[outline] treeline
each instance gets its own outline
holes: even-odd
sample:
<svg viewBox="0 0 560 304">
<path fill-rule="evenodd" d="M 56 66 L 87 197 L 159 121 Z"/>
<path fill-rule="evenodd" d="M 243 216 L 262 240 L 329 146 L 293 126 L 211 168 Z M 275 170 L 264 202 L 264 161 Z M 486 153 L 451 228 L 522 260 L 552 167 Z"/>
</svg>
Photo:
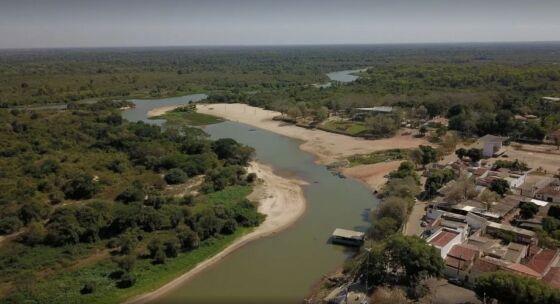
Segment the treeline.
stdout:
<svg viewBox="0 0 560 304">
<path fill-rule="evenodd" d="M 400 233 L 406 222 L 415 202 L 416 197 L 420 194 L 421 188 L 415 165 L 408 161 L 403 161 L 398 169 L 389 174 L 389 179 L 381 193 L 382 201 L 378 207 L 372 213 L 372 224 L 368 232 L 368 238 L 365 247 L 357 257 L 348 262 L 345 268 L 351 279 L 363 283 L 368 282 L 370 288 L 387 285 L 400 285 L 405 286 L 410 298 L 419 299 L 427 293 L 427 288 L 421 283 L 425 279 L 431 277 L 441 277 L 444 268 L 444 264 L 437 250 L 418 237 L 402 236 Z"/>
</svg>

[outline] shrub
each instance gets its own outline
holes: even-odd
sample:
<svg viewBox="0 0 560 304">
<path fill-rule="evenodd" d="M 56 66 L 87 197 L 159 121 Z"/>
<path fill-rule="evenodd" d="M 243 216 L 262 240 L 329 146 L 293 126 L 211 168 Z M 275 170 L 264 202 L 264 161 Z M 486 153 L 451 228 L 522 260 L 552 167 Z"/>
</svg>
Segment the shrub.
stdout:
<svg viewBox="0 0 560 304">
<path fill-rule="evenodd" d="M 19 230 L 23 225 L 19 218 L 15 216 L 10 216 L 0 219 L 0 234 L 10 234 Z"/>
<path fill-rule="evenodd" d="M 233 234 L 237 228 L 237 223 L 236 221 L 232 219 L 229 219 L 225 221 L 221 231 L 222 234 Z"/>
<path fill-rule="evenodd" d="M 117 283 L 117 287 L 120 288 L 128 288 L 134 285 L 136 281 L 136 279 L 133 274 L 129 273 L 124 273 L 121 277 L 119 281 Z"/>
<path fill-rule="evenodd" d="M 257 180 L 257 176 L 256 173 L 249 173 L 246 178 L 246 180 L 248 183 L 252 183 L 256 181 Z"/>
<path fill-rule="evenodd" d="M 188 178 L 188 177 L 183 170 L 177 168 L 173 168 L 175 169 L 172 169 L 166 174 L 164 178 L 167 183 L 170 184 L 178 184 L 186 182 Z"/>
<path fill-rule="evenodd" d="M 88 282 L 87 284 L 86 282 L 80 291 L 81 294 L 90 294 L 94 292 L 96 287 L 96 286 L 95 282 Z"/>
<path fill-rule="evenodd" d="M 181 228 L 178 232 L 178 237 L 180 241 L 181 245 L 182 250 L 192 250 L 198 248 L 200 244 L 200 240 L 198 234 L 190 229 L 189 227 L 183 227 L 185 228 Z"/>
<path fill-rule="evenodd" d="M 80 173 L 75 176 L 66 183 L 63 187 L 63 191 L 67 199 L 73 199 L 77 200 L 86 199 L 92 198 L 97 191 L 97 186 L 92 176 L 84 173 Z"/>
<path fill-rule="evenodd" d="M 166 257 L 172 258 L 177 257 L 178 253 L 178 243 L 177 239 L 169 239 L 171 240 L 167 240 L 164 244 L 165 252 Z"/>
</svg>

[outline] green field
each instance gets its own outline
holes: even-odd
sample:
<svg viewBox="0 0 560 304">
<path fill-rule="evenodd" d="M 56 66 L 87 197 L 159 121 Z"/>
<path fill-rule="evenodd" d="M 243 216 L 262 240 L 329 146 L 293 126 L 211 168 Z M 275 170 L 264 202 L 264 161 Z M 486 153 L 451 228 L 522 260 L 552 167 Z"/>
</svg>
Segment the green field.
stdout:
<svg viewBox="0 0 560 304">
<path fill-rule="evenodd" d="M 373 164 L 388 161 L 398 160 L 402 160 L 407 159 L 410 152 L 410 149 L 388 149 L 390 150 L 385 150 L 374 152 L 369 154 L 365 154 L 355 155 L 348 157 L 348 161 L 350 162 L 350 166 L 353 166 L 365 164 Z"/>
<path fill-rule="evenodd" d="M 329 121 L 321 125 L 321 129 L 332 132 L 346 134 L 352 136 L 357 136 L 367 130 L 362 122 L 342 121 Z"/>
</svg>

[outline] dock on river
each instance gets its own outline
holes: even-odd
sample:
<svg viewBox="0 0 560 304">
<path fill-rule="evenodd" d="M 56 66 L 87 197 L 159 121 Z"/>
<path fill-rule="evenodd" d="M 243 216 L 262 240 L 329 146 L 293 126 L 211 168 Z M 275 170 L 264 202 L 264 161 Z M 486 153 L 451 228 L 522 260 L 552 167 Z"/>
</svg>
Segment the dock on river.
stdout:
<svg viewBox="0 0 560 304">
<path fill-rule="evenodd" d="M 336 228 L 331 237 L 332 243 L 343 244 L 341 245 L 357 246 L 361 246 L 363 242 L 365 237 L 365 233 L 357 231 L 350 230 L 338 228 Z"/>
</svg>

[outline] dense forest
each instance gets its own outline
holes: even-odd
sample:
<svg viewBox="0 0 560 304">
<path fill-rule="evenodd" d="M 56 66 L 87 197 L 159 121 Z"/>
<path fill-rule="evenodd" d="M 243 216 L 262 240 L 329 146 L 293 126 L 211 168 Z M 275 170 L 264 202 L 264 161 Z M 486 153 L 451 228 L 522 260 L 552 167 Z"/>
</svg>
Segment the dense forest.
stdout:
<svg viewBox="0 0 560 304">
<path fill-rule="evenodd" d="M 349 112 L 356 107 L 380 105 L 397 106 L 404 115 L 426 118 L 443 115 L 450 119 L 449 128 L 467 135 L 494 133 L 520 139 L 539 141 L 560 126 L 560 103 L 541 98 L 560 95 L 560 73 L 558 43 L 455 44 L 260 47 L 82 49 L 6 50 L 0 52 L 0 107 L 74 102 L 84 100 L 168 97 L 198 92 L 208 93 L 210 102 L 242 102 L 279 111 L 295 118 L 310 116 L 319 121 L 326 117 L 326 111 Z M 326 72 L 367 67 L 356 82 L 344 85 L 336 84 L 323 88 L 312 85 L 327 82 Z M 373 119 L 353 131 L 368 130 L 372 138 L 382 134 L 393 134 L 400 124 L 401 115 L 379 123 Z M 334 129 L 341 126 L 325 126 Z"/>
<path fill-rule="evenodd" d="M 0 242 L 0 297 L 9 302 L 33 301 L 42 303 L 63 301 L 61 297 L 87 295 L 91 301 L 118 300 L 124 290 L 137 285 L 141 289 L 152 287 L 154 272 L 160 271 L 163 264 L 181 271 L 220 249 L 227 241 L 261 222 L 264 217 L 257 212 L 254 204 L 246 199 L 256 178 L 244 170 L 254 150 L 229 139 L 211 140 L 199 129 L 188 127 L 162 129 L 145 123 L 131 123 L 123 120 L 118 110 L 125 102 L 99 102 L 94 104 L 75 105 L 67 110 L 0 110 L 2 125 L 0 132 L 0 234 L 10 235 L 10 242 Z M 167 269 L 168 276 L 174 274 Z"/>
</svg>

